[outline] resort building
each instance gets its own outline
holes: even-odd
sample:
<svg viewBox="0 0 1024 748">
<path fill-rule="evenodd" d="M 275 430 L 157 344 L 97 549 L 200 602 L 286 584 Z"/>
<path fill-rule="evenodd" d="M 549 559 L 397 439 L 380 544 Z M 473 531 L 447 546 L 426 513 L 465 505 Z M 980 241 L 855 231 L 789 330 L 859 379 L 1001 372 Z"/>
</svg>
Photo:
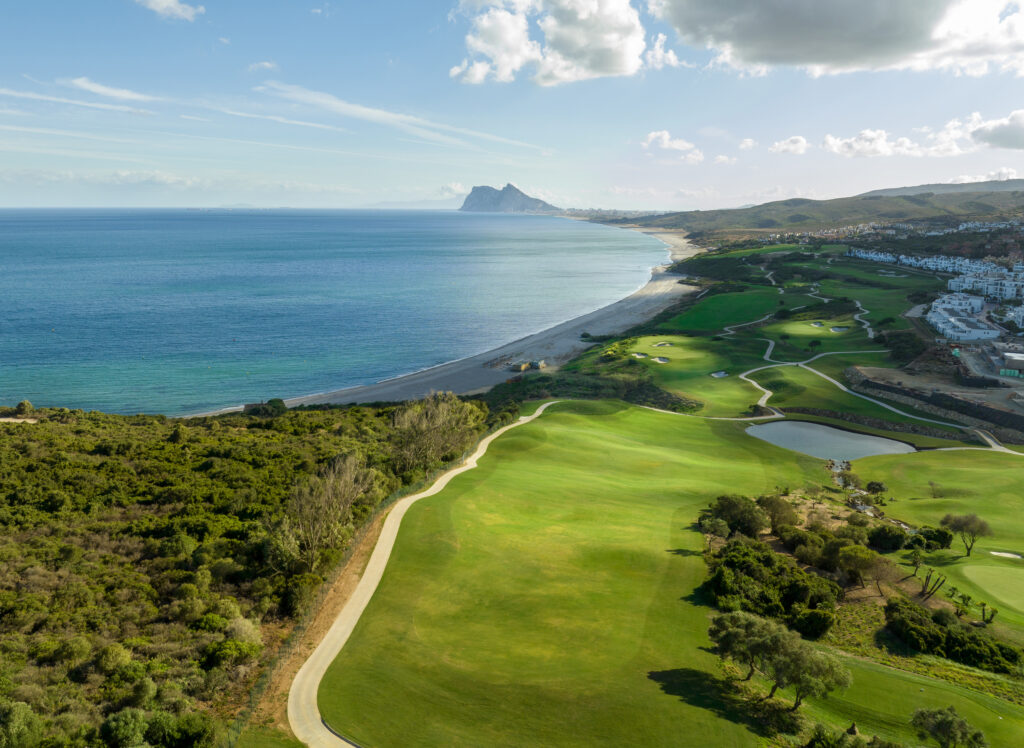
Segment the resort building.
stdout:
<svg viewBox="0 0 1024 748">
<path fill-rule="evenodd" d="M 954 341 L 970 341 L 991 340 L 999 338 L 1002 332 L 998 327 L 976 316 L 984 308 L 984 301 L 981 297 L 958 293 L 945 295 L 934 302 L 926 318 L 942 337 Z"/>
</svg>

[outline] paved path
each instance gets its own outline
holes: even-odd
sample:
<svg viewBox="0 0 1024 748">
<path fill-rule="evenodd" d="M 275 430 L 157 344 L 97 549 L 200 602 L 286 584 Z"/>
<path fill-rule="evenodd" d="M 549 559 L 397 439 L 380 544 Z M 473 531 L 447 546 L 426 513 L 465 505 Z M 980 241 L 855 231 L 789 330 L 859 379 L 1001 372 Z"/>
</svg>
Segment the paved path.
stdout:
<svg viewBox="0 0 1024 748">
<path fill-rule="evenodd" d="M 347 641 L 380 582 L 394 546 L 402 519 L 410 507 L 420 499 L 435 495 L 445 488 L 453 478 L 476 467 L 478 461 L 486 452 L 492 442 L 507 431 L 535 420 L 548 408 L 560 401 L 543 404 L 532 416 L 522 417 L 516 422 L 500 429 L 481 441 L 474 453 L 461 465 L 443 474 L 425 491 L 403 498 L 394 505 L 384 522 L 379 538 L 356 589 L 321 642 L 298 672 L 290 688 L 288 702 L 288 719 L 293 732 L 299 740 L 312 748 L 333 748 L 352 744 L 334 733 L 326 726 L 319 711 L 317 696 L 320 683 L 329 666 L 336 658 Z"/>
<path fill-rule="evenodd" d="M 874 339 L 876 334 L 869 322 L 861 318 L 862 316 L 871 313 L 863 307 L 860 301 L 854 300 L 857 306 L 861 311 L 857 314 L 853 318 L 863 326 L 869 339 Z"/>
</svg>

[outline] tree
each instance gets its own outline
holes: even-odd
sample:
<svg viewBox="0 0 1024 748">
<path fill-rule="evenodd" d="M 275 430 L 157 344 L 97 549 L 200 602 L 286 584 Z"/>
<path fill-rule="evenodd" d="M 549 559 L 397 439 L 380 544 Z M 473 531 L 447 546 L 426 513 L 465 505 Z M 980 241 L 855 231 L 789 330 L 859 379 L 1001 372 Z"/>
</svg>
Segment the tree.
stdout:
<svg viewBox="0 0 1024 748">
<path fill-rule="evenodd" d="M 799 516 L 791 504 L 779 495 L 769 495 L 757 498 L 757 505 L 766 512 L 769 518 L 773 532 L 777 532 L 778 528 L 782 526 L 796 526 L 799 521 Z"/>
<path fill-rule="evenodd" d="M 924 561 L 924 556 L 920 549 L 915 548 L 910 554 L 909 560 L 914 570 L 914 576 L 916 577 L 920 568 Z"/>
<path fill-rule="evenodd" d="M 964 544 L 967 556 L 969 557 L 978 538 L 991 535 L 992 531 L 987 522 L 979 518 L 976 514 L 960 515 L 946 514 L 941 521 L 941 526 L 958 535 Z"/>
<path fill-rule="evenodd" d="M 878 555 L 874 552 L 862 545 L 850 545 L 840 549 L 838 566 L 852 578 L 860 582 L 862 588 L 866 586 L 864 579 L 865 575 L 872 570 L 877 561 Z"/>
<path fill-rule="evenodd" d="M 881 524 L 871 529 L 868 534 L 868 540 L 870 545 L 882 551 L 895 551 L 903 548 L 906 543 L 909 536 L 903 529 L 898 526 L 889 524 Z"/>
<path fill-rule="evenodd" d="M 722 519 L 729 525 L 731 531 L 740 533 L 755 539 L 769 524 L 768 515 L 750 499 L 742 496 L 732 495 L 724 495 L 716 498 L 707 511 L 710 516 Z"/>
<path fill-rule="evenodd" d="M 34 410 L 33 405 L 27 400 L 23 400 L 16 405 L 15 412 L 17 416 L 22 417 L 30 415 Z"/>
<path fill-rule="evenodd" d="M 366 468 L 362 457 L 350 454 L 336 460 L 318 476 L 307 479 L 296 485 L 287 506 L 287 520 L 279 530 L 291 542 L 282 542 L 281 547 L 291 547 L 310 573 L 316 570 L 322 552 L 336 544 L 350 515 L 353 504 L 374 485 L 376 471 Z"/>
<path fill-rule="evenodd" d="M 486 406 L 481 402 L 464 402 L 450 392 L 434 394 L 423 400 L 414 402 L 396 410 L 391 419 L 396 432 L 392 440 L 393 453 L 399 469 L 405 471 L 428 467 L 442 458 L 455 456 L 463 452 L 483 429 L 487 414 Z"/>
<path fill-rule="evenodd" d="M 742 611 L 737 611 L 714 617 L 708 632 L 711 639 L 716 644 L 716 651 L 722 659 L 731 659 L 750 668 L 744 680 L 750 680 L 758 666 L 770 653 L 770 646 L 776 636 L 785 631 L 784 627 L 777 623 Z"/>
<path fill-rule="evenodd" d="M 109 716 L 104 722 L 101 727 L 100 733 L 105 743 L 112 748 L 137 748 L 145 744 L 145 736 L 148 725 L 145 712 L 136 708 L 126 708 Z"/>
<path fill-rule="evenodd" d="M 862 484 L 859 476 L 849 470 L 843 470 L 837 474 L 837 478 L 842 486 L 847 489 L 855 489 L 860 488 Z"/>
<path fill-rule="evenodd" d="M 968 722 L 958 715 L 953 705 L 942 709 L 919 709 L 915 711 L 910 723 L 917 730 L 919 738 L 926 740 L 930 738 L 936 741 L 941 748 L 985 748 L 988 744 L 981 731 L 974 729 Z"/>
<path fill-rule="evenodd" d="M 804 642 L 793 652 L 791 684 L 794 688 L 795 698 L 792 710 L 797 711 L 806 697 L 822 697 L 835 690 L 848 688 L 852 681 L 851 674 L 836 657 L 818 650 Z"/>
<path fill-rule="evenodd" d="M 877 495 L 887 491 L 887 486 L 883 482 L 877 481 L 870 481 L 865 485 L 865 490 L 872 495 Z"/>
<path fill-rule="evenodd" d="M 43 728 L 41 721 L 28 704 L 21 702 L 0 702 L 0 748 L 33 748 L 42 740 Z"/>
</svg>

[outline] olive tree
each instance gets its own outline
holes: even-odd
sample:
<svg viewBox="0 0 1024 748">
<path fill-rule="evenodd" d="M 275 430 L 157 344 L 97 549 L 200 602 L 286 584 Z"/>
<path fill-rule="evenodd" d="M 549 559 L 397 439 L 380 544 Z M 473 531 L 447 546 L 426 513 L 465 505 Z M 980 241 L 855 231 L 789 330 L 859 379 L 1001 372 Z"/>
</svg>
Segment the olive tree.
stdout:
<svg viewBox="0 0 1024 748">
<path fill-rule="evenodd" d="M 967 557 L 969 557 L 978 538 L 991 535 L 992 531 L 987 522 L 972 513 L 967 515 L 946 514 L 939 524 L 959 536 L 965 547 Z"/>
</svg>

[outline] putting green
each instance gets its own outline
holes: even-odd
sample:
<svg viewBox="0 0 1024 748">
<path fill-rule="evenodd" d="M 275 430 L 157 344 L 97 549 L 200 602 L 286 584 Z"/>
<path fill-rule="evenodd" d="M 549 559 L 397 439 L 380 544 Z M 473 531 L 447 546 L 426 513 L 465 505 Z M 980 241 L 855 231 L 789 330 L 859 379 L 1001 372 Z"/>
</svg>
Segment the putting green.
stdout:
<svg viewBox="0 0 1024 748">
<path fill-rule="evenodd" d="M 965 557 L 962 543 L 956 538 L 951 549 L 926 555 L 926 562 L 949 576 L 950 584 L 980 600 L 992 603 L 998 599 L 999 623 L 1024 626 L 1024 562 L 992 556 L 990 550 L 1024 553 L 1024 495 L 1020 492 L 1024 481 L 1024 458 L 995 452 L 971 450 L 964 451 L 923 452 L 899 457 L 881 456 L 856 461 L 853 469 L 865 480 L 881 480 L 898 501 L 886 507 L 889 515 L 917 525 L 937 526 L 945 514 L 976 513 L 990 524 L 994 535 L 978 540 L 971 557 Z"/>
<path fill-rule="evenodd" d="M 744 746 L 761 744 L 758 727 L 726 698 L 733 687 L 720 679 L 717 661 L 707 650 L 707 621 L 712 612 L 692 596 L 705 574 L 701 535 L 691 527 L 699 508 L 724 491 L 756 494 L 783 486 L 824 482 L 823 463 L 746 436 L 743 424 L 704 421 L 610 403 L 576 402 L 555 405 L 541 418 L 497 440 L 476 470 L 459 476 L 440 494 L 415 505 L 406 517 L 384 579 L 348 643 L 321 683 L 319 706 L 327 724 L 362 745 L 678 745 L 682 735 L 694 745 Z M 855 684 L 845 695 L 809 702 L 808 713 L 837 727 L 847 727 L 853 712 L 862 730 L 910 740 L 909 715 L 914 706 L 953 703 L 996 744 L 1024 728 L 1023 709 L 946 684 L 850 659 Z M 912 697 L 924 685 L 934 690 L 920 698 Z"/>
</svg>

